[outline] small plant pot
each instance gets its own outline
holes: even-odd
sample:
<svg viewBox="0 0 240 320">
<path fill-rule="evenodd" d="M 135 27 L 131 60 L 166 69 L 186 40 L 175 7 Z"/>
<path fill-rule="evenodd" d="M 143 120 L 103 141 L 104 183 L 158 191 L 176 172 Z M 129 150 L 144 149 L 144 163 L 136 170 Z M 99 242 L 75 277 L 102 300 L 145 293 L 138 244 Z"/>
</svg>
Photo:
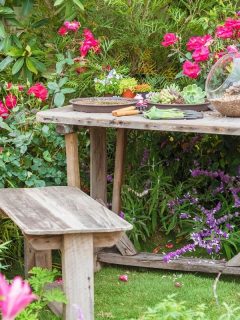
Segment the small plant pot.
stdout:
<svg viewBox="0 0 240 320">
<path fill-rule="evenodd" d="M 136 94 L 132 91 L 130 89 L 126 89 L 122 94 L 122 97 L 125 98 L 134 98 Z"/>
<path fill-rule="evenodd" d="M 224 116 L 231 117 L 240 117 L 240 95 L 234 95 L 232 96 L 219 98 L 210 100 L 211 104 L 215 107 L 216 110 Z"/>
</svg>

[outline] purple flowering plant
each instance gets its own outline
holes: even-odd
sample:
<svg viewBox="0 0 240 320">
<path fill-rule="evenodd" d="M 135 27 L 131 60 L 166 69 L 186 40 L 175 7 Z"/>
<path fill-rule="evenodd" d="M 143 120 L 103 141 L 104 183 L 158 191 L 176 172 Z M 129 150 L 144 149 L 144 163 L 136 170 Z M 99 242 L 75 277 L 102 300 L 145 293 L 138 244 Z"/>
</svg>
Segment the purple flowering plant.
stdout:
<svg viewBox="0 0 240 320">
<path fill-rule="evenodd" d="M 181 235 L 187 236 L 190 241 L 188 244 L 174 251 L 165 254 L 164 259 L 167 262 L 188 252 L 192 252 L 199 248 L 203 249 L 210 255 L 220 255 L 224 254 L 228 259 L 240 250 L 240 234 L 237 230 L 240 220 L 240 176 L 231 176 L 220 170 L 213 171 L 203 170 L 197 167 L 191 171 L 191 177 L 188 186 L 192 186 L 189 192 L 185 193 L 180 197 L 174 198 L 168 202 L 168 207 L 170 216 L 178 217 L 178 226 Z"/>
</svg>

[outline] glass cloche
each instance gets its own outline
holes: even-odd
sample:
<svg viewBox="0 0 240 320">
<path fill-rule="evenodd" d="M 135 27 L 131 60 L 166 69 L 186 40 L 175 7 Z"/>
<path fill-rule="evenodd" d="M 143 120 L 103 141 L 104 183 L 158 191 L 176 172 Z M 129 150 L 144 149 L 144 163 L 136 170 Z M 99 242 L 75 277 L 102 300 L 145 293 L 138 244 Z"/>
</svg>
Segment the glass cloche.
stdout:
<svg viewBox="0 0 240 320">
<path fill-rule="evenodd" d="M 205 88 L 208 99 L 215 108 L 222 114 L 226 116 L 235 117 L 240 117 L 240 54 L 226 54 L 216 62 L 210 71 L 206 81 L 206 88 Z"/>
</svg>

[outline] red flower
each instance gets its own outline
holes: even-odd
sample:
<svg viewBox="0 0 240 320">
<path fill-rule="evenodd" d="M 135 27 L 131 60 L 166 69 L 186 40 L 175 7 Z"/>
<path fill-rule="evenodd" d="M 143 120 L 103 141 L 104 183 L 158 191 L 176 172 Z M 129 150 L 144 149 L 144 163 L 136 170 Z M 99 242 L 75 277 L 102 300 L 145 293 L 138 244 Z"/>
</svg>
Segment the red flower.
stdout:
<svg viewBox="0 0 240 320">
<path fill-rule="evenodd" d="M 216 29 L 216 35 L 218 38 L 227 39 L 232 38 L 233 36 L 233 31 L 231 27 L 222 26 L 218 26 Z"/>
<path fill-rule="evenodd" d="M 0 117 L 2 117 L 4 119 L 8 118 L 9 114 L 9 111 L 5 105 L 4 107 L 4 103 L 3 105 L 2 101 L 0 101 Z"/>
<path fill-rule="evenodd" d="M 168 33 L 166 34 L 165 34 L 163 38 L 164 40 L 161 44 L 165 47 L 171 46 L 172 45 L 176 43 L 177 41 L 178 43 L 178 36 L 177 38 L 176 34 L 172 33 Z"/>
<path fill-rule="evenodd" d="M 226 54 L 226 52 L 224 51 L 218 51 L 220 52 L 216 52 L 214 55 L 214 60 L 217 61 L 218 60 Z"/>
<path fill-rule="evenodd" d="M 14 108 L 17 104 L 17 97 L 11 94 L 7 95 L 5 99 L 5 103 L 6 107 L 10 109 Z"/>
<path fill-rule="evenodd" d="M 19 91 L 23 91 L 24 90 L 24 86 L 22 85 L 18 85 L 18 89 Z"/>
<path fill-rule="evenodd" d="M 200 73 L 201 69 L 198 64 L 199 63 L 189 61 L 185 61 L 183 65 L 183 74 L 189 77 L 190 78 L 194 79 L 197 78 Z"/>
<path fill-rule="evenodd" d="M 171 243 L 168 243 L 164 246 L 168 249 L 171 249 L 175 246 Z"/>
<path fill-rule="evenodd" d="M 12 83 L 7 83 L 6 88 L 8 90 L 10 90 L 12 87 Z"/>
<path fill-rule="evenodd" d="M 119 278 L 120 281 L 124 282 L 128 282 L 128 276 L 126 275 L 120 275 Z"/>
<path fill-rule="evenodd" d="M 68 31 L 66 27 L 65 26 L 61 26 L 58 31 L 58 34 L 62 36 L 66 36 L 64 35 L 68 34 Z"/>
<path fill-rule="evenodd" d="M 200 62 L 205 61 L 209 59 L 209 51 L 208 47 L 203 46 L 199 49 L 197 49 L 193 52 L 192 57 L 196 62 Z"/>
<path fill-rule="evenodd" d="M 229 45 L 227 48 L 228 53 L 238 53 L 238 48 L 234 45 Z"/>
<path fill-rule="evenodd" d="M 37 98 L 41 99 L 42 101 L 46 100 L 48 95 L 48 91 L 47 88 L 40 83 L 38 83 L 36 84 L 31 87 L 30 88 L 27 93 L 28 95 L 32 94 Z"/>
<path fill-rule="evenodd" d="M 199 49 L 203 46 L 209 46 L 212 42 L 212 36 L 210 35 L 207 35 L 203 36 L 199 36 L 191 37 L 188 42 L 187 45 L 187 50 L 189 51 L 193 51 Z"/>
</svg>

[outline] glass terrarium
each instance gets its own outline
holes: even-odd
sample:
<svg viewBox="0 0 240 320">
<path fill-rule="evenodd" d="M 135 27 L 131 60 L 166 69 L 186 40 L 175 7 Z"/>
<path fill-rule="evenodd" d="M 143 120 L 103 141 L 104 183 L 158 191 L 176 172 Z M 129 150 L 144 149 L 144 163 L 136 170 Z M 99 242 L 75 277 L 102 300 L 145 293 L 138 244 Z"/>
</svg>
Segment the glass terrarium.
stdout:
<svg viewBox="0 0 240 320">
<path fill-rule="evenodd" d="M 226 54 L 216 62 L 210 71 L 206 83 L 206 88 L 207 98 L 216 109 L 222 114 L 226 116 L 239 117 L 240 115 L 240 54 Z"/>
</svg>

